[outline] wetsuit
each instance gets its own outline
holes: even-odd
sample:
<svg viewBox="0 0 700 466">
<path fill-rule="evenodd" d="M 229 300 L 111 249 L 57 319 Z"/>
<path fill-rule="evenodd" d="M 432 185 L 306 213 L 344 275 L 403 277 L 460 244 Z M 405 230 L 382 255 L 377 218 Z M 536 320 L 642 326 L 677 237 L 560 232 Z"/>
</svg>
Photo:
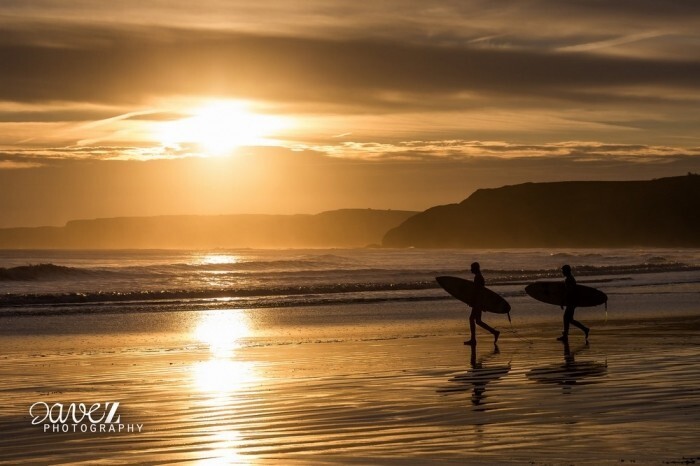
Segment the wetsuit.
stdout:
<svg viewBox="0 0 700 466">
<path fill-rule="evenodd" d="M 473 307 L 469 318 L 471 335 L 471 342 L 475 342 L 475 325 L 477 324 L 497 337 L 500 332 L 497 331 L 481 320 L 482 308 L 483 291 L 485 288 L 485 280 L 481 272 L 479 271 L 475 273 L 474 282 L 476 289 L 474 306 Z"/>
<path fill-rule="evenodd" d="M 564 326 L 563 337 L 567 338 L 569 331 L 569 327 L 571 323 L 573 325 L 584 331 L 587 337 L 589 329 L 579 322 L 574 319 L 574 314 L 578 299 L 576 287 L 576 281 L 572 274 L 565 277 L 565 288 L 566 292 L 565 297 L 565 303 L 566 307 L 563 319 Z"/>
</svg>

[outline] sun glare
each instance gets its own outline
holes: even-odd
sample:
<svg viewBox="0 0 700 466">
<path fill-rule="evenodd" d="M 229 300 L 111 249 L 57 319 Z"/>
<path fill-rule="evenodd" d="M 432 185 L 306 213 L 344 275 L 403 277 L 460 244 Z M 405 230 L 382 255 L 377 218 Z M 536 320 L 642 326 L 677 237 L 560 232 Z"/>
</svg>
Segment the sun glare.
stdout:
<svg viewBox="0 0 700 466">
<path fill-rule="evenodd" d="M 222 311 L 213 311 L 202 314 L 199 322 L 194 331 L 194 335 L 197 340 L 209 346 L 212 353 L 217 356 L 228 356 L 234 350 L 240 346 L 241 340 L 252 335 L 247 316 L 242 311 L 236 310 L 224 310 Z"/>
<path fill-rule="evenodd" d="M 241 261 L 238 256 L 229 254 L 206 254 L 198 258 L 200 264 L 207 265 L 218 265 L 235 264 Z"/>
<path fill-rule="evenodd" d="M 275 133 L 287 127 L 288 123 L 284 118 L 276 116 L 258 114 L 251 111 L 246 103 L 234 101 L 214 101 L 187 112 L 191 116 L 173 121 L 159 123 L 156 136 L 162 145 L 168 147 L 178 147 L 184 144 L 195 144 L 209 156 L 226 155 L 241 146 L 266 145 L 275 145 L 271 138 Z"/>
</svg>

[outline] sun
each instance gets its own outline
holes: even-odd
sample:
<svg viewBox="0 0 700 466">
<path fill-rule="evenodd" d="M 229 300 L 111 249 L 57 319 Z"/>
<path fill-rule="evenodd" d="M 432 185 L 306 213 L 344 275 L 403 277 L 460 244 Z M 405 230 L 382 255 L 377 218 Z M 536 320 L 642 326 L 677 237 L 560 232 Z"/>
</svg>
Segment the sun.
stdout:
<svg viewBox="0 0 700 466">
<path fill-rule="evenodd" d="M 288 124 L 283 118 L 275 116 L 254 113 L 246 103 L 237 101 L 228 101 L 222 100 L 207 103 L 186 112 L 187 117 L 172 121 L 161 123 L 158 128 L 156 137 L 164 147 L 179 147 L 185 144 L 193 144 L 197 146 L 207 155 L 215 156 L 229 154 L 235 149 L 242 146 L 271 145 L 271 137 L 276 132 L 286 128 Z"/>
</svg>

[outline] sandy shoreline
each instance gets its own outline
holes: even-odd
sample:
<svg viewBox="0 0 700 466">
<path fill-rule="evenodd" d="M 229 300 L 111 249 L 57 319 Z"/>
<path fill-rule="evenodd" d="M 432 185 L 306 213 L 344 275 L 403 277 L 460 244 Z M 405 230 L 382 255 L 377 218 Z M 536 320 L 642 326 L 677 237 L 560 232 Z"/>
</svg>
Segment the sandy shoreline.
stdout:
<svg viewBox="0 0 700 466">
<path fill-rule="evenodd" d="M 0 460 L 10 464 L 51 463 L 234 464 L 448 462 L 538 464 L 619 464 L 623 461 L 641 464 L 675 464 L 700 457 L 700 391 L 700 317 L 594 322 L 590 345 L 584 346 L 582 336 L 573 334 L 569 348 L 554 340 L 559 330 L 557 323 L 519 327 L 516 335 L 509 329 L 504 332 L 497 353 L 483 334 L 474 354 L 462 344 L 464 336 L 450 329 L 442 334 L 345 340 L 289 345 L 241 345 L 235 334 L 217 332 L 231 317 L 221 310 L 190 334 L 143 332 L 139 334 L 1 337 L 0 384 L 3 400 L 0 416 Z M 143 424 L 142 432 L 101 433 L 43 432 L 41 425 L 32 425 L 28 407 L 38 401 L 67 404 L 118 401 L 122 424 Z"/>
</svg>

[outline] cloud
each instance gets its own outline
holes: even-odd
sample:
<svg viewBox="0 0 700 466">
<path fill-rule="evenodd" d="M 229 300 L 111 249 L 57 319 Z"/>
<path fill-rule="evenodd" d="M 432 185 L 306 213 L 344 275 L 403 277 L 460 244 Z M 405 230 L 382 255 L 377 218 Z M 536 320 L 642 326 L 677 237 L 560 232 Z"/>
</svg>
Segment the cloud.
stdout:
<svg viewBox="0 0 700 466">
<path fill-rule="evenodd" d="M 333 145 L 317 146 L 299 146 L 299 149 L 311 150 L 338 157 L 377 161 L 436 161 L 440 160 L 465 161 L 474 158 L 482 158 L 495 157 L 504 159 L 523 158 L 555 158 L 559 160 L 565 159 L 581 161 L 600 160 L 615 160 L 636 163 L 664 163 L 674 159 L 700 156 L 700 147 L 690 148 L 645 145 L 641 144 L 612 144 L 599 142 L 571 141 L 542 144 L 517 144 L 500 141 L 435 140 L 437 141 L 407 141 L 394 144 L 380 143 L 345 142 Z"/>
<path fill-rule="evenodd" d="M 623 161 L 636 164 L 659 163 L 700 156 L 700 147 L 689 148 L 638 144 L 616 144 L 588 141 L 569 141 L 541 144 L 518 144 L 499 141 L 435 140 L 425 141 L 415 140 L 394 143 L 342 141 L 334 144 L 318 145 L 295 144 L 288 148 L 262 147 L 242 147 L 236 153 L 254 154 L 258 157 L 269 157 L 275 153 L 278 163 L 310 156 L 318 162 L 324 161 L 333 163 L 342 159 L 350 161 L 380 163 L 407 162 L 468 162 L 474 159 L 496 158 L 506 160 L 532 158 L 542 158 L 575 161 Z M 207 157 L 195 145 L 184 145 L 178 148 L 157 146 L 148 147 L 132 146 L 113 146 L 85 145 L 4 151 L 0 151 L 0 169 L 25 168 L 54 165 L 63 162 L 106 160 L 104 161 L 142 161 L 173 160 L 194 157 Z"/>
<path fill-rule="evenodd" d="M 588 43 L 564 46 L 557 49 L 560 52 L 584 52 L 603 49 L 636 42 L 665 36 L 666 33 L 655 31 L 646 32 L 607 39 Z"/>
<path fill-rule="evenodd" d="M 86 29 L 72 32 L 74 39 L 63 47 L 55 47 L 53 36 L 63 31 L 47 31 L 43 40 L 17 44 L 9 31 L 0 47 L 0 61 L 6 65 L 0 79 L 0 99 L 28 102 L 57 101 L 95 102 L 105 104 L 142 104 L 150 98 L 166 95 L 218 95 L 276 101 L 329 103 L 369 109 L 424 108 L 433 103 L 438 108 L 453 97 L 459 102 L 459 93 L 474 93 L 494 99 L 522 98 L 573 101 L 586 99 L 590 92 L 615 95 L 609 91 L 612 87 L 634 86 L 686 88 L 696 92 L 700 86 L 700 62 L 691 60 L 638 59 L 515 49 L 487 49 L 465 46 L 441 46 L 373 40 L 337 40 L 247 35 L 206 31 L 159 29 L 119 31 Z"/>
<path fill-rule="evenodd" d="M 130 161 L 168 160 L 192 157 L 203 157 L 202 151 L 191 145 L 184 145 L 177 147 L 152 146 L 148 147 L 140 146 L 116 146 L 82 145 L 81 146 L 47 147 L 7 150 L 0 150 L 0 168 L 11 168 L 15 165 L 20 168 L 30 168 L 40 166 L 54 165 L 64 161 L 131 160 Z"/>
<path fill-rule="evenodd" d="M 200 0 L 194 8 L 189 0 L 121 0 L 116 4 L 112 2 L 86 2 L 82 0 L 4 0 L 2 17 L 8 22 L 30 18 L 51 22 L 162 26 L 181 26 L 186 24 L 193 28 L 224 29 L 246 32 L 265 30 L 276 34 L 336 37 L 375 37 L 428 38 L 434 40 L 450 37 L 474 38 L 507 33 L 514 37 L 556 37 L 579 35 L 584 31 L 592 35 L 598 30 L 622 35 L 672 25 L 676 31 L 693 30 L 700 8 L 695 0 L 617 0 L 613 2 L 582 0 L 532 0 L 525 2 L 521 0 L 394 0 L 379 2 L 353 2 L 346 0 L 307 0 L 303 2 L 291 2 L 284 0 L 267 0 L 263 2 L 252 2 L 245 0 Z"/>
<path fill-rule="evenodd" d="M 489 2 L 482 0 L 401 1 L 372 3 L 316 0 L 301 3 L 205 0 L 196 8 L 181 0 L 125 0 L 119 3 L 41 0 L 4 2 L 0 25 L 0 145 L 66 147 L 78 144 L 137 148 L 155 152 L 138 124 L 182 118 L 188 109 L 159 104 L 169 99 L 207 97 L 266 101 L 271 111 L 335 123 L 331 129 L 321 124 L 291 136 L 300 144 L 333 146 L 332 135 L 346 135 L 342 141 L 354 144 L 396 144 L 403 140 L 506 140 L 531 143 L 576 139 L 675 147 L 683 142 L 693 144 L 700 112 L 700 71 L 697 2 L 674 0 L 662 3 L 649 0 L 607 2 L 538 0 Z"/>
<path fill-rule="evenodd" d="M 21 161 L 5 160 L 0 160 L 0 170 L 13 170 L 20 169 L 37 168 L 42 166 L 42 164 L 34 162 Z"/>
</svg>

